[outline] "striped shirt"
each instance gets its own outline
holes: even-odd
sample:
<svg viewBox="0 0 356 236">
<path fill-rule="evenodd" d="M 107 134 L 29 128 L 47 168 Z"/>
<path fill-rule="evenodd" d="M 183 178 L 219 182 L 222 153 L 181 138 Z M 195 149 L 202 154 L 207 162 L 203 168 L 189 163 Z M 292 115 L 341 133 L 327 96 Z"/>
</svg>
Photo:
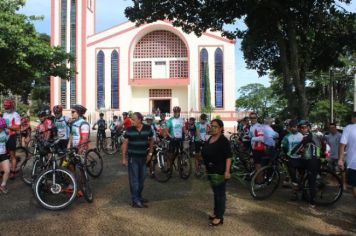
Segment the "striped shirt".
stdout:
<svg viewBox="0 0 356 236">
<path fill-rule="evenodd" d="M 149 142 L 148 139 L 152 137 L 153 137 L 153 133 L 151 127 L 147 125 L 143 124 L 143 126 L 141 130 L 139 132 L 135 126 L 132 126 L 127 129 L 124 136 L 125 139 L 128 139 L 128 157 L 139 158 L 145 158 L 147 155 L 147 150 L 149 146 Z"/>
</svg>

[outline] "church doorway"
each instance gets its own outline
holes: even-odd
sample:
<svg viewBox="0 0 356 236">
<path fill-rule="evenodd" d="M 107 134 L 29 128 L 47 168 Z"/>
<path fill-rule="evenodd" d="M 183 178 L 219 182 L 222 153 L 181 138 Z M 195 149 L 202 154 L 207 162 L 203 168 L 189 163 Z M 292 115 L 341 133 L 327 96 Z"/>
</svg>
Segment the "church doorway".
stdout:
<svg viewBox="0 0 356 236">
<path fill-rule="evenodd" d="M 171 100 L 169 99 L 153 99 L 151 105 L 152 103 L 152 111 L 155 115 L 156 114 L 158 109 L 159 109 L 160 113 L 170 113 L 171 107 Z"/>
</svg>

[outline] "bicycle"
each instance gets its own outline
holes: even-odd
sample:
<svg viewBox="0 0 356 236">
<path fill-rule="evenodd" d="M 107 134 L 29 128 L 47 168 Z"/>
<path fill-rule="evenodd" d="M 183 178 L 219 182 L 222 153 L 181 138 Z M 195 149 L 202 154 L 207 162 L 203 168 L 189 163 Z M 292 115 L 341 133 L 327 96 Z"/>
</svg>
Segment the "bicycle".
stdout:
<svg viewBox="0 0 356 236">
<path fill-rule="evenodd" d="M 286 165 L 287 159 L 278 157 L 271 165 L 262 168 L 256 173 L 251 182 L 251 187 L 250 192 L 252 196 L 256 199 L 261 200 L 265 199 L 271 196 L 279 186 L 280 180 L 281 175 L 289 173 L 286 170 Z M 317 176 L 316 185 L 317 190 L 315 200 L 316 205 L 324 206 L 331 205 L 338 201 L 341 197 L 343 192 L 343 184 L 341 179 L 335 172 L 328 169 L 326 160 L 322 158 L 321 162 L 321 166 Z M 302 195 L 307 201 L 310 200 L 310 190 L 308 182 L 308 174 L 307 172 L 302 176 L 300 176 L 301 180 L 300 188 L 302 192 Z M 255 184 L 256 179 L 263 180 L 259 185 Z M 271 189 L 268 191 L 269 187 Z"/>
<path fill-rule="evenodd" d="M 77 192 L 77 183 L 75 178 L 72 173 L 68 170 L 59 167 L 58 163 L 62 157 L 58 155 L 58 148 L 56 147 L 59 141 L 59 139 L 52 143 L 47 146 L 49 149 L 51 154 L 48 161 L 50 168 L 42 172 L 37 178 L 34 182 L 33 187 L 35 197 L 39 204 L 43 207 L 50 210 L 59 210 L 68 207 L 75 199 Z"/>
<path fill-rule="evenodd" d="M 106 131 L 98 130 L 97 134 L 96 145 L 97 150 L 100 152 L 104 150 L 106 146 L 106 138 L 104 138 L 104 132 Z M 93 128 L 93 130 L 96 130 L 96 128 Z"/>
<path fill-rule="evenodd" d="M 171 177 L 171 173 L 169 167 L 169 160 L 168 153 L 169 145 L 170 141 L 165 138 L 164 138 L 158 142 L 155 146 L 155 149 L 154 154 L 150 163 L 150 167 L 151 175 L 159 182 L 167 182 Z"/>
<path fill-rule="evenodd" d="M 115 131 L 117 132 L 112 132 L 111 137 L 107 137 L 103 143 L 105 145 L 103 149 L 104 153 L 105 153 L 108 155 L 112 155 L 119 152 L 120 150 L 121 144 L 123 143 L 124 137 L 124 132 L 123 132 Z"/>
<path fill-rule="evenodd" d="M 192 169 L 189 156 L 185 150 L 183 150 L 182 144 L 183 140 L 179 139 L 172 139 L 170 143 L 171 147 L 169 152 L 171 156 L 172 157 L 168 159 L 169 167 L 169 171 L 171 176 L 172 175 L 173 169 L 178 170 L 179 174 L 179 176 L 183 179 L 188 179 L 191 173 Z"/>
</svg>

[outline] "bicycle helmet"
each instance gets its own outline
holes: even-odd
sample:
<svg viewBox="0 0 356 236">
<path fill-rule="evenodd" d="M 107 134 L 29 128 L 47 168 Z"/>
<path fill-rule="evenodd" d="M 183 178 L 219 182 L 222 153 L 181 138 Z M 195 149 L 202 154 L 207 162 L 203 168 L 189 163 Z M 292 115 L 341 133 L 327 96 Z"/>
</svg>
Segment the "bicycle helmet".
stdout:
<svg viewBox="0 0 356 236">
<path fill-rule="evenodd" d="M 189 121 L 194 122 L 195 122 L 195 118 L 193 117 L 191 117 L 190 116 Z"/>
<path fill-rule="evenodd" d="M 175 106 L 173 109 L 173 112 L 181 112 L 181 108 L 179 106 Z"/>
<path fill-rule="evenodd" d="M 114 114 L 113 119 L 118 119 L 118 117 L 119 116 L 115 115 Z"/>
<path fill-rule="evenodd" d="M 300 120 L 298 123 L 298 126 L 308 126 L 311 124 L 306 120 L 302 120 L 304 119 Z"/>
<path fill-rule="evenodd" d="M 8 98 L 6 99 L 4 99 L 3 104 L 3 106 L 5 110 L 9 110 L 14 108 L 14 103 L 12 99 Z"/>
<path fill-rule="evenodd" d="M 47 115 L 46 111 L 42 110 L 43 111 L 40 111 L 37 113 L 38 117 L 45 117 Z"/>
<path fill-rule="evenodd" d="M 205 120 L 207 120 L 207 115 L 203 113 L 203 114 L 200 115 L 200 119 Z"/>
<path fill-rule="evenodd" d="M 288 124 L 290 128 L 291 127 L 294 127 L 298 125 L 298 121 L 296 120 L 292 120 L 294 119 L 290 120 Z"/>
<path fill-rule="evenodd" d="M 63 106 L 61 105 L 55 105 L 53 108 L 53 113 L 56 114 L 62 113 L 63 109 Z"/>
<path fill-rule="evenodd" d="M 105 116 L 103 115 L 105 114 L 101 112 L 99 115 L 101 117 Z"/>
<path fill-rule="evenodd" d="M 128 112 L 123 112 L 122 115 L 124 116 L 128 116 Z"/>
<path fill-rule="evenodd" d="M 154 116 L 150 114 L 148 114 L 145 119 L 146 120 L 152 120 L 153 121 L 154 120 Z"/>
<path fill-rule="evenodd" d="M 0 128 L 4 129 L 4 128 L 8 127 L 7 126 L 6 122 L 4 118 L 0 118 Z"/>
<path fill-rule="evenodd" d="M 79 104 L 74 104 L 76 105 L 72 105 L 71 108 L 71 109 L 76 111 L 77 112 L 79 116 L 83 116 L 85 113 L 87 109 L 83 106 Z"/>
</svg>

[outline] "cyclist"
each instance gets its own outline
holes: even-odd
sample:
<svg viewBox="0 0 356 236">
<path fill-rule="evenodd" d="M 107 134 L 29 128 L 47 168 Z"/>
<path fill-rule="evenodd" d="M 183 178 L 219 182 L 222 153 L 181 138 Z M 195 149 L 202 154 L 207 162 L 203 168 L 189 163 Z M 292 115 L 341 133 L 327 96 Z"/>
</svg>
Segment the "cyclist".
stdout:
<svg viewBox="0 0 356 236">
<path fill-rule="evenodd" d="M 6 144 L 8 140 L 9 136 L 6 132 L 6 127 L 7 127 L 5 119 L 1 118 L 0 119 L 0 170 L 3 171 L 2 180 L 0 187 L 0 192 L 7 194 L 8 192 L 7 186 L 7 181 L 9 177 L 10 173 L 10 167 L 9 156 L 6 149 Z"/>
<path fill-rule="evenodd" d="M 15 108 L 14 103 L 12 99 L 6 98 L 3 102 L 3 106 L 5 111 L 3 114 L 3 118 L 5 119 L 7 127 L 6 131 L 9 135 L 8 142 L 7 140 L 6 147 L 10 155 L 11 164 L 10 179 L 15 179 L 16 175 L 15 169 L 17 164 L 15 151 L 16 149 L 16 141 L 17 143 L 16 132 L 20 131 L 21 121 L 20 115 L 15 111 Z"/>
<path fill-rule="evenodd" d="M 301 160 L 302 167 L 308 174 L 308 180 L 310 195 L 309 203 L 311 208 L 315 208 L 315 203 L 314 199 L 316 194 L 316 182 L 318 173 L 320 169 L 321 162 L 320 159 L 325 150 L 325 147 L 318 136 L 310 131 L 311 126 L 309 122 L 305 120 L 301 120 L 298 124 L 301 133 L 302 133 L 303 137 L 302 141 L 291 151 L 291 154 L 297 153 L 301 153 Z"/>
<path fill-rule="evenodd" d="M 153 138 L 152 136 L 153 140 L 155 140 L 156 142 L 157 134 L 157 128 L 155 124 L 154 123 L 154 115 L 149 115 L 151 114 L 147 115 L 145 119 L 148 126 L 149 125 L 151 127 L 153 134 Z"/>
<path fill-rule="evenodd" d="M 59 136 L 60 141 L 58 144 L 60 149 L 63 150 L 65 150 L 68 144 L 69 137 L 70 133 L 70 118 L 66 116 L 63 115 L 63 109 L 62 105 L 56 105 L 53 107 L 54 119 L 54 126 L 56 127 L 57 133 L 58 138 Z"/>
<path fill-rule="evenodd" d="M 263 126 L 259 123 L 257 121 L 257 115 L 255 112 L 251 112 L 249 117 L 251 121 L 251 125 L 249 133 L 250 141 L 251 139 L 252 155 L 255 166 L 256 171 L 257 171 L 261 168 L 262 164 L 261 162 L 265 152 L 265 148 L 263 133 Z"/>
<path fill-rule="evenodd" d="M 166 115 L 165 113 L 161 113 L 160 115 L 160 119 L 158 123 L 159 125 L 159 137 L 166 137 L 167 135 L 167 126 Z"/>
<path fill-rule="evenodd" d="M 31 135 L 31 131 L 30 120 L 28 116 L 24 113 L 22 113 L 21 116 L 21 142 L 22 146 L 26 147 L 29 141 L 30 141 Z"/>
<path fill-rule="evenodd" d="M 78 104 L 76 104 L 71 107 L 72 119 L 73 121 L 71 127 L 71 131 L 69 140 L 68 144 L 68 148 L 73 147 L 79 148 L 78 149 L 78 153 L 80 154 L 84 153 L 87 149 L 90 135 L 90 127 L 89 123 L 85 121 L 83 117 L 87 109 L 83 106 Z"/>
<path fill-rule="evenodd" d="M 36 130 L 40 133 L 43 140 L 48 141 L 52 138 L 51 135 L 52 129 L 54 126 L 51 120 L 47 118 L 47 112 L 43 110 L 38 112 L 38 117 L 40 121 L 40 123 L 37 127 Z"/>
<path fill-rule="evenodd" d="M 123 117 L 123 127 L 125 130 L 129 128 L 130 126 L 131 128 L 132 123 L 131 125 L 131 120 L 129 116 L 128 112 L 124 112 L 122 113 Z"/>
<path fill-rule="evenodd" d="M 110 132 L 111 130 L 111 135 L 112 137 L 116 135 L 119 135 L 120 133 L 120 127 L 122 124 L 121 120 L 119 119 L 117 115 L 114 115 L 112 120 L 109 126 Z"/>
<path fill-rule="evenodd" d="M 172 140 L 170 143 L 170 150 L 173 155 L 176 151 L 178 147 L 181 151 L 183 148 L 182 142 L 184 138 L 184 133 L 185 135 L 186 131 L 184 124 L 184 120 L 180 115 L 181 109 L 179 106 L 175 106 L 173 109 L 174 116 L 170 118 L 167 122 L 167 127 L 168 135 Z"/>
<path fill-rule="evenodd" d="M 104 115 L 105 114 L 101 113 L 99 115 L 100 118 L 99 119 L 94 125 L 92 129 L 95 130 L 97 125 L 98 126 L 97 139 L 101 134 L 104 140 L 106 138 L 106 134 L 105 131 L 107 128 L 107 124 L 105 118 L 104 120 Z"/>
<path fill-rule="evenodd" d="M 264 136 L 264 143 L 266 147 L 264 158 L 263 157 L 262 163 L 263 165 L 267 165 L 267 164 L 275 159 L 277 153 L 276 150 L 276 141 L 279 137 L 279 135 L 271 126 L 273 122 L 273 119 L 270 117 L 266 117 L 264 120 L 263 130 Z"/>
<path fill-rule="evenodd" d="M 203 161 L 201 154 L 201 150 L 203 146 L 203 144 L 207 141 L 208 135 L 208 130 L 210 130 L 210 126 L 208 122 L 207 121 L 207 115 L 203 113 L 203 114 L 200 115 L 200 119 L 198 123 L 197 122 L 196 127 L 197 132 L 196 133 L 195 146 L 195 150 L 196 154 L 195 157 L 196 171 L 198 171 L 199 163 Z"/>
</svg>

